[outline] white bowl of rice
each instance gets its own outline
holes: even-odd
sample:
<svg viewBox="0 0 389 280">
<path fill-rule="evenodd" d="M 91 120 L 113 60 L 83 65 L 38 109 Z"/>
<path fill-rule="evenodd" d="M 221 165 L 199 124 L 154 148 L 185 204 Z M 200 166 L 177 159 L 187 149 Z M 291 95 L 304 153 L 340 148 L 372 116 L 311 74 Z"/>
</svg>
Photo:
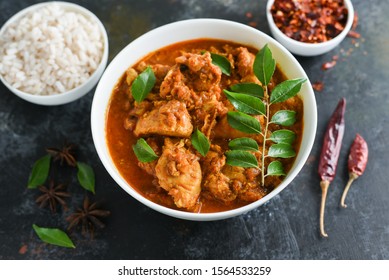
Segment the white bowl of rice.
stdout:
<svg viewBox="0 0 389 280">
<path fill-rule="evenodd" d="M 81 97 L 91 91 L 100 78 L 106 66 L 108 58 L 108 38 L 105 28 L 99 19 L 87 9 L 72 3 L 54 1 L 34 5 L 22 10 L 7 21 L 0 30 L 0 79 L 8 89 L 20 97 L 32 103 L 43 105 L 58 105 L 68 103 Z"/>
</svg>

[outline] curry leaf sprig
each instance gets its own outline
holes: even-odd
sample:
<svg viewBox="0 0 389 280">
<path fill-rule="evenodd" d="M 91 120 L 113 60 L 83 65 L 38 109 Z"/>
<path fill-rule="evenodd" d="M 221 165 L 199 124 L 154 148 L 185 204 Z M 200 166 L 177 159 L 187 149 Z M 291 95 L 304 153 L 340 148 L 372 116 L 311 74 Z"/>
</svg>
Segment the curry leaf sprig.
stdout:
<svg viewBox="0 0 389 280">
<path fill-rule="evenodd" d="M 226 152 L 227 164 L 246 168 L 255 167 L 261 169 L 261 182 L 263 186 L 265 177 L 270 176 L 284 176 L 285 172 L 281 162 L 273 159 L 265 168 L 265 158 L 288 158 L 295 157 L 296 153 L 293 148 L 292 145 L 296 138 L 295 132 L 287 129 L 282 129 L 273 131 L 268 138 L 269 130 L 269 125 L 274 124 L 280 125 L 285 127 L 293 125 L 296 121 L 296 112 L 289 110 L 281 110 L 276 112 L 270 117 L 270 108 L 273 104 L 285 101 L 294 96 L 300 91 L 302 84 L 307 80 L 303 78 L 287 80 L 279 84 L 269 93 L 268 84 L 270 83 L 276 67 L 276 63 L 269 48 L 266 44 L 258 53 L 255 58 L 253 65 L 253 70 L 255 75 L 262 85 L 254 83 L 248 83 L 236 84 L 230 87 L 230 90 L 224 90 L 224 94 L 237 111 L 231 111 L 227 113 L 227 121 L 231 127 L 247 134 L 258 134 L 263 137 L 262 148 L 260 152 L 257 142 L 251 138 L 245 137 L 232 140 L 229 144 L 230 150 Z M 260 153 L 261 168 L 258 167 L 258 160 L 253 153 Z M 263 128 L 261 125 L 259 118 L 263 118 Z M 269 148 L 268 141 L 274 142 Z"/>
</svg>

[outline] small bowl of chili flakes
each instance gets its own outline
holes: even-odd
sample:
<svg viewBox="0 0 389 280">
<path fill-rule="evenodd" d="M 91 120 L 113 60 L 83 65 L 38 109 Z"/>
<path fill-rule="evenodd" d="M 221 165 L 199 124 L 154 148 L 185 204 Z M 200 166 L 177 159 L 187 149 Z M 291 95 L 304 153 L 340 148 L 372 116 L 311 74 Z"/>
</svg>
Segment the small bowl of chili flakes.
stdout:
<svg viewBox="0 0 389 280">
<path fill-rule="evenodd" d="M 323 54 L 335 48 L 346 36 L 352 27 L 354 16 L 354 10 L 350 0 L 269 0 L 267 4 L 266 12 L 270 30 L 274 38 L 294 54 L 304 56 L 314 56 Z"/>
</svg>

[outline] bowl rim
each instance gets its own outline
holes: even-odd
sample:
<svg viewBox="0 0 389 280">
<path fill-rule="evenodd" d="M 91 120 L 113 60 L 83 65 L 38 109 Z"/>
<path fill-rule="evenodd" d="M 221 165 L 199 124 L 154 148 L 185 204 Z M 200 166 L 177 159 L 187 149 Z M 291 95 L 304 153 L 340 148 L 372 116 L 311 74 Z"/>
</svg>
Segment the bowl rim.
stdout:
<svg viewBox="0 0 389 280">
<path fill-rule="evenodd" d="M 280 30 L 275 23 L 274 19 L 271 12 L 271 8 L 275 0 L 268 0 L 266 8 L 266 14 L 269 25 L 278 36 L 283 38 L 288 44 L 292 44 L 296 47 L 309 49 L 316 50 L 324 48 L 329 47 L 341 41 L 347 34 L 350 30 L 352 26 L 354 18 L 354 9 L 351 0 L 343 0 L 345 5 L 348 10 L 348 16 L 346 24 L 343 30 L 338 35 L 331 39 L 325 42 L 315 43 L 311 43 L 303 42 L 293 39 L 289 37 Z"/>
<path fill-rule="evenodd" d="M 279 43 L 268 35 L 258 30 L 246 25 L 228 20 L 205 18 L 178 21 L 164 25 L 150 31 L 139 37 L 127 45 L 124 49 L 120 51 L 107 67 L 99 83 L 96 88 L 92 104 L 91 115 L 91 124 L 92 136 L 96 150 L 101 161 L 110 175 L 120 187 L 134 198 L 143 204 L 161 213 L 177 218 L 196 221 L 211 221 L 229 218 L 245 213 L 258 207 L 271 199 L 283 190 L 297 175 L 301 170 L 305 163 L 309 155 L 313 145 L 316 133 L 317 121 L 317 107 L 314 93 L 308 77 L 303 68 L 289 51 Z M 302 154 L 299 162 L 296 160 L 288 174 L 281 184 L 271 192 L 262 198 L 245 206 L 231 210 L 213 213 L 194 213 L 177 210 L 166 207 L 153 202 L 146 198 L 130 186 L 120 174 L 111 158 L 106 142 L 106 115 L 113 89 L 121 75 L 117 75 L 115 82 L 109 81 L 108 83 L 113 85 L 109 94 L 105 90 L 103 84 L 107 78 L 109 73 L 119 64 L 122 57 L 135 45 L 160 33 L 171 32 L 178 28 L 198 27 L 201 25 L 220 26 L 221 24 L 224 28 L 233 27 L 245 31 L 250 35 L 254 34 L 258 36 L 261 40 L 274 46 L 288 58 L 296 69 L 307 79 L 307 82 L 303 85 L 309 96 L 312 113 L 311 120 L 312 120 L 311 133 L 305 137 L 309 140 L 305 143 L 305 147 L 301 146 L 298 154 Z M 175 43 L 170 41 L 170 43 L 154 48 L 153 51 Z M 181 39 L 175 42 L 187 41 L 191 39 Z M 140 61 L 144 57 L 137 57 L 136 61 Z M 205 35 L 198 38 L 210 38 Z M 103 120 L 104 126 L 98 121 Z M 102 133 L 104 134 L 104 139 L 101 139 Z M 99 96 L 103 94 L 104 100 Z M 131 66 L 127 64 L 126 69 Z"/>
<path fill-rule="evenodd" d="M 22 91 L 14 87 L 0 74 L 0 80 L 8 89 L 21 98 L 30 102 L 41 105 L 58 105 L 68 103 L 80 98 L 89 92 L 98 81 L 98 79 L 102 71 L 97 71 L 101 68 L 105 68 L 108 58 L 109 45 L 107 32 L 101 20 L 92 12 L 86 8 L 78 4 L 64 1 L 49 1 L 31 5 L 21 10 L 9 18 L 0 29 L 0 37 L 12 23 L 19 20 L 27 14 L 33 11 L 48 5 L 57 4 L 66 9 L 69 9 L 80 12 L 82 15 L 86 16 L 96 22 L 98 25 L 102 34 L 104 42 L 104 49 L 101 58 L 97 67 L 95 70 L 84 83 L 72 89 L 62 93 L 57 93 L 50 95 L 39 95 Z M 79 93 L 80 90 L 87 85 L 89 85 L 90 89 L 84 93 Z M 93 86 L 89 84 L 93 82 Z"/>
</svg>

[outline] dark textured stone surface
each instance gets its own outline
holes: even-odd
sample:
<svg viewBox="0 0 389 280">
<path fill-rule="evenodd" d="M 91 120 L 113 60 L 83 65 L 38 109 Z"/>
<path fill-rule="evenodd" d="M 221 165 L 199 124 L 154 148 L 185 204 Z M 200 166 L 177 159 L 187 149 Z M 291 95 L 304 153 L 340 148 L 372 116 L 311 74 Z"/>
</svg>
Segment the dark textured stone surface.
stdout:
<svg viewBox="0 0 389 280">
<path fill-rule="evenodd" d="M 346 38 L 339 47 L 327 54 L 312 58 L 298 58 L 312 82 L 323 81 L 325 85 L 323 92 L 316 92 L 318 108 L 318 127 L 316 141 L 308 161 L 298 177 L 279 195 L 265 205 L 239 217 L 217 222 L 190 222 L 167 217 L 143 206 L 118 187 L 105 170 L 97 155 L 92 141 L 90 129 L 90 114 L 93 91 L 83 98 L 70 104 L 60 106 L 46 107 L 30 104 L 15 96 L 0 83 L 0 259 L 389 259 L 389 195 L 387 179 L 388 174 L 389 104 L 388 84 L 389 72 L 389 25 L 387 19 L 389 12 L 389 1 L 354 1 L 354 5 L 360 19 L 358 30 L 362 35 L 361 39 Z M 96 200 L 103 200 L 103 206 L 112 212 L 105 230 L 98 232 L 95 239 L 91 241 L 76 233 L 71 234 L 77 249 L 65 249 L 41 243 L 32 230 L 32 222 L 41 226 L 66 228 L 65 218 L 70 212 L 63 212 L 53 215 L 47 210 L 38 208 L 34 201 L 38 192 L 26 189 L 26 185 L 33 162 L 45 153 L 44 147 L 61 145 L 66 140 L 80 144 L 79 159 L 93 165 L 96 173 Z M 255 22 L 258 29 L 269 33 L 265 15 L 265 1 L 243 1 L 233 0 L 201 1 L 192 0 L 102 1 L 75 1 L 97 14 L 107 28 L 110 40 L 110 60 L 132 40 L 149 30 L 167 23 L 188 18 L 210 17 L 228 19 L 244 23 Z M 329 190 L 326 212 L 326 224 L 329 239 L 320 239 L 318 232 L 318 218 L 320 191 L 317 165 L 323 133 L 330 115 L 341 97 L 346 97 L 348 104 L 346 115 L 346 129 L 337 175 Z M 339 200 L 348 176 L 346 165 L 348 150 L 356 133 L 364 136 L 370 147 L 369 162 L 365 174 L 354 183 L 347 200 L 349 206 L 346 210 L 338 208 Z M 24 0 L 20 1 L 0 0 L 0 25 L 21 9 L 39 1 Z M 68 188 L 73 195 L 69 203 L 72 210 L 81 203 L 84 193 L 78 186 L 73 172 Z M 334 68 L 326 71 L 321 70 L 322 63 L 332 60 L 333 55 L 339 55 L 338 63 Z M 248 11 L 254 16 L 250 19 L 245 16 Z"/>
</svg>

